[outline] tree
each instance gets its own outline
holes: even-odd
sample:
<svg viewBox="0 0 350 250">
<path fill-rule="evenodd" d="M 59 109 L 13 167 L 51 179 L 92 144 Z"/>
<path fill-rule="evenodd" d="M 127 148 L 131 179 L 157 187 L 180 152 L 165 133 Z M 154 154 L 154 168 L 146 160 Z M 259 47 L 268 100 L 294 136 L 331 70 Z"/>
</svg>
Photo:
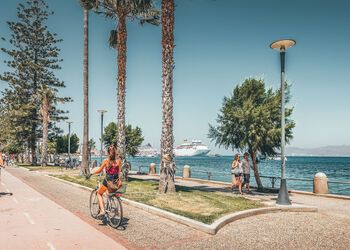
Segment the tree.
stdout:
<svg viewBox="0 0 350 250">
<path fill-rule="evenodd" d="M 83 62 L 84 66 L 83 73 L 84 78 L 83 82 L 84 104 L 84 119 L 83 132 L 82 155 L 82 171 L 85 176 L 88 176 L 90 171 L 88 164 L 90 157 L 90 153 L 88 144 L 89 142 L 89 110 L 88 79 L 88 60 L 89 56 L 88 52 L 88 29 L 89 11 L 96 5 L 96 0 L 78 0 L 83 8 L 84 18 L 84 58 Z"/>
<path fill-rule="evenodd" d="M 42 103 L 41 110 L 40 109 L 43 122 L 42 123 L 43 129 L 42 151 L 41 149 L 42 157 L 41 166 L 47 166 L 48 158 L 48 148 L 49 124 L 50 118 L 49 114 L 51 107 L 52 104 L 55 98 L 54 93 L 48 88 L 44 85 L 40 88 L 39 95 L 39 99 L 40 99 Z"/>
<path fill-rule="evenodd" d="M 218 145 L 226 148 L 237 149 L 241 151 L 248 150 L 252 160 L 255 178 L 259 189 L 264 188 L 261 182 L 256 158 L 258 153 L 265 155 L 275 155 L 280 148 L 281 142 L 281 114 L 280 110 L 281 104 L 281 90 L 274 91 L 271 89 L 266 90 L 264 81 L 261 79 L 248 78 L 242 84 L 235 87 L 232 95 L 228 97 L 224 97 L 223 104 L 217 119 L 218 125 L 215 127 L 209 124 L 209 132 L 208 137 Z M 288 143 L 293 136 L 291 130 L 295 127 L 295 123 L 290 117 L 294 108 L 286 108 L 286 142 Z M 286 103 L 289 103 L 289 86 L 287 85 Z"/>
<path fill-rule="evenodd" d="M 56 142 L 56 147 L 57 153 L 61 154 L 64 153 L 68 153 L 68 135 L 63 135 L 65 136 L 58 136 Z M 72 134 L 70 138 L 70 153 L 76 153 L 79 147 L 79 139 L 77 135 L 76 134 Z"/>
<path fill-rule="evenodd" d="M 125 156 L 126 148 L 125 113 L 125 96 L 126 74 L 127 32 L 126 21 L 128 17 L 131 20 L 139 20 L 141 24 L 148 23 L 156 25 L 160 23 L 158 22 L 159 16 L 159 11 L 155 9 L 152 0 L 98 0 L 98 13 L 103 13 L 107 17 L 117 21 L 117 29 L 111 31 L 109 41 L 110 47 L 117 48 L 118 55 L 117 62 L 118 67 L 117 88 L 117 92 L 118 108 L 117 112 L 118 116 L 118 125 L 117 146 L 121 149 L 123 156 Z"/>
<path fill-rule="evenodd" d="M 173 153 L 174 136 L 173 135 L 173 78 L 174 60 L 173 56 L 174 52 L 174 15 L 175 9 L 174 0 L 162 0 L 162 58 L 162 108 L 163 112 L 162 123 L 161 146 L 161 163 L 160 174 L 159 191 L 160 193 L 175 192 L 175 165 Z"/>
<path fill-rule="evenodd" d="M 9 87 L 4 90 L 1 102 L 2 107 L 6 110 L 6 114 L 11 118 L 8 122 L 8 127 L 11 128 L 9 136 L 17 141 L 27 145 L 31 152 L 32 164 L 36 165 L 36 146 L 37 140 L 41 135 L 41 126 L 39 116 L 41 105 L 40 99 L 37 99 L 38 93 L 41 86 L 45 86 L 55 92 L 60 88 L 65 87 L 64 83 L 55 76 L 55 71 L 60 69 L 59 49 L 56 44 L 63 40 L 57 39 L 55 34 L 50 32 L 45 24 L 49 16 L 53 14 L 43 0 L 29 0 L 24 4 L 19 4 L 17 10 L 18 21 L 14 22 L 7 22 L 9 27 L 12 32 L 9 42 L 12 48 L 0 48 L 8 56 L 9 60 L 4 62 L 12 70 L 1 74 L 0 79 L 8 83 Z M 57 120 L 65 119 L 63 111 L 53 108 L 51 111 L 53 116 Z M 3 37 L 2 40 L 7 41 Z"/>
<path fill-rule="evenodd" d="M 132 127 L 131 125 L 127 125 L 126 128 L 126 154 L 127 154 L 134 157 L 138 152 L 138 148 L 142 143 L 144 140 L 141 128 L 137 127 L 133 128 Z M 117 147 L 118 141 L 117 143 L 118 128 L 117 124 L 113 122 L 111 122 L 106 126 L 104 130 L 103 139 L 105 146 L 106 147 L 113 145 Z"/>
</svg>

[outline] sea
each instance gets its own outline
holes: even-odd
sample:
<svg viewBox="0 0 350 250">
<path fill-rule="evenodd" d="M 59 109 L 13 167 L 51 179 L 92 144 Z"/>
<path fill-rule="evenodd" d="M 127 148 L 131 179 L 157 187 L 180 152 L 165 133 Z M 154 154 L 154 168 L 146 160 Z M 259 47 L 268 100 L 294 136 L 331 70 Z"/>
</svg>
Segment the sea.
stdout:
<svg viewBox="0 0 350 250">
<path fill-rule="evenodd" d="M 288 189 L 307 191 L 313 191 L 313 178 L 316 173 L 322 172 L 327 175 L 329 183 L 329 192 L 333 194 L 350 195 L 350 157 L 310 157 L 288 156 L 286 163 L 286 172 Z M 230 171 L 233 158 L 232 156 L 223 156 L 213 157 L 204 156 L 200 157 L 176 157 L 175 159 L 177 176 L 182 176 L 182 170 L 185 165 L 191 166 L 191 177 L 208 180 L 208 172 L 211 172 L 210 180 L 231 182 L 232 178 Z M 258 164 L 259 172 L 261 176 L 272 176 L 279 177 L 281 173 L 281 162 L 277 160 L 261 160 Z M 133 170 L 144 172 L 148 172 L 149 163 L 155 163 L 157 167 L 157 174 L 159 170 L 160 157 L 149 158 L 144 157 L 127 158 L 131 163 Z M 262 182 L 265 187 L 272 187 L 271 178 L 261 178 Z M 251 169 L 251 184 L 256 185 L 253 172 Z M 349 184 L 330 183 L 333 181 L 344 182 L 348 182 Z M 280 180 L 276 180 L 275 187 L 279 187 Z M 304 180 L 288 180 L 288 178 L 296 178 Z"/>
</svg>

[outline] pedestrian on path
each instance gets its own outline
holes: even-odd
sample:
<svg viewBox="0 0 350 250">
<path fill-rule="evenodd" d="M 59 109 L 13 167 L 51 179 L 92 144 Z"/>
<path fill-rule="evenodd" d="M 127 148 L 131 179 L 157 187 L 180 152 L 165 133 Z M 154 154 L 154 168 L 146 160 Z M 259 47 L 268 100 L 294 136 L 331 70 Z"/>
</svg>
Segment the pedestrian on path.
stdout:
<svg viewBox="0 0 350 250">
<path fill-rule="evenodd" d="M 0 167 L 4 167 L 4 164 L 2 156 L 2 152 L 0 150 Z"/>
<path fill-rule="evenodd" d="M 239 154 L 236 154 L 232 163 L 231 167 L 232 181 L 232 185 L 231 190 L 232 192 L 234 187 L 238 187 L 240 195 L 241 193 L 242 195 L 242 168 Z"/>
<path fill-rule="evenodd" d="M 251 193 L 249 185 L 250 179 L 250 168 L 249 153 L 247 152 L 245 152 L 243 157 L 245 158 L 242 161 L 243 177 L 243 181 L 242 186 L 244 187 L 245 185 L 247 193 Z"/>
<path fill-rule="evenodd" d="M 9 166 L 9 157 L 8 153 L 5 153 L 5 157 L 4 158 L 6 165 L 7 166 Z"/>
</svg>

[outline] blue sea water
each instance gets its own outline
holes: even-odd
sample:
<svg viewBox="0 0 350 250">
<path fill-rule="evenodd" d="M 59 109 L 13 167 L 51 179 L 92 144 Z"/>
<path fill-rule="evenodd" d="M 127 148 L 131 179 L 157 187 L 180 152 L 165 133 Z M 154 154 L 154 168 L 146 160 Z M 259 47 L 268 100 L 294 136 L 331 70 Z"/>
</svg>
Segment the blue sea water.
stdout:
<svg viewBox="0 0 350 250">
<path fill-rule="evenodd" d="M 314 176 L 317 172 L 322 172 L 326 174 L 329 181 L 341 181 L 350 182 L 350 157 L 303 157 L 289 156 L 286 162 L 286 172 L 287 178 L 300 178 L 312 180 Z M 177 168 L 176 176 L 181 176 L 183 166 L 188 164 L 191 168 L 191 175 L 193 178 L 208 179 L 208 174 L 204 171 L 212 172 L 211 180 L 231 182 L 232 177 L 230 172 L 232 157 L 228 156 L 212 157 L 205 157 L 176 157 L 175 160 Z M 267 176 L 274 176 L 279 177 L 281 172 L 280 169 L 280 161 L 272 160 L 264 160 L 258 164 L 260 175 Z M 156 163 L 158 173 L 160 160 L 158 157 L 154 158 L 145 158 L 138 157 L 134 158 L 128 158 L 132 165 L 132 170 L 138 170 L 140 166 L 144 166 L 143 171 L 147 172 L 150 163 Z M 288 180 L 288 188 L 297 190 L 312 191 L 313 189 L 313 181 L 304 181 Z M 329 183 L 329 192 L 335 194 L 350 195 L 350 184 L 337 184 Z M 270 179 L 262 178 L 263 185 L 271 188 L 271 183 Z M 251 170 L 251 176 L 252 184 L 255 185 L 255 180 L 253 172 Z M 276 180 L 275 188 L 279 186 L 279 180 Z"/>
</svg>

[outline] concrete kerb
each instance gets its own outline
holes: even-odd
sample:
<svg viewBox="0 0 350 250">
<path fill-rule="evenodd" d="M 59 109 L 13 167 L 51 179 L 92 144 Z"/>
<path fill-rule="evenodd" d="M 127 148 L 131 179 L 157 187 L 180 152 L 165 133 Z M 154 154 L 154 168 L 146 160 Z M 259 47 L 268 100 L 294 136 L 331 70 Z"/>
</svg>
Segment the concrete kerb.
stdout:
<svg viewBox="0 0 350 250">
<path fill-rule="evenodd" d="M 217 220 L 210 225 L 179 215 L 148 205 L 134 201 L 122 197 L 123 202 L 134 207 L 138 208 L 158 216 L 180 223 L 211 235 L 215 235 L 221 228 L 230 223 L 240 219 L 246 218 L 252 216 L 263 214 L 281 212 L 316 212 L 319 210 L 315 207 L 298 205 L 294 204 L 291 206 L 280 206 L 268 207 L 253 209 L 232 213 L 222 217 Z M 94 189 L 87 187 L 52 176 L 46 175 L 51 178 L 89 191 Z"/>
<path fill-rule="evenodd" d="M 299 190 L 289 190 L 289 193 L 294 194 L 298 194 L 314 196 L 318 197 L 331 198 L 335 199 L 350 200 L 350 196 L 341 195 L 329 194 L 316 194 L 312 192 L 303 191 Z"/>
<path fill-rule="evenodd" d="M 73 186 L 78 187 L 82 189 L 90 191 L 94 190 L 94 189 L 75 183 L 61 179 L 54 176 L 45 174 L 45 176 L 49 177 L 50 178 L 54 179 L 58 181 L 65 182 L 63 183 L 69 184 Z"/>
<path fill-rule="evenodd" d="M 30 169 L 23 167 L 20 166 L 19 168 L 27 171 L 30 171 Z"/>
</svg>

